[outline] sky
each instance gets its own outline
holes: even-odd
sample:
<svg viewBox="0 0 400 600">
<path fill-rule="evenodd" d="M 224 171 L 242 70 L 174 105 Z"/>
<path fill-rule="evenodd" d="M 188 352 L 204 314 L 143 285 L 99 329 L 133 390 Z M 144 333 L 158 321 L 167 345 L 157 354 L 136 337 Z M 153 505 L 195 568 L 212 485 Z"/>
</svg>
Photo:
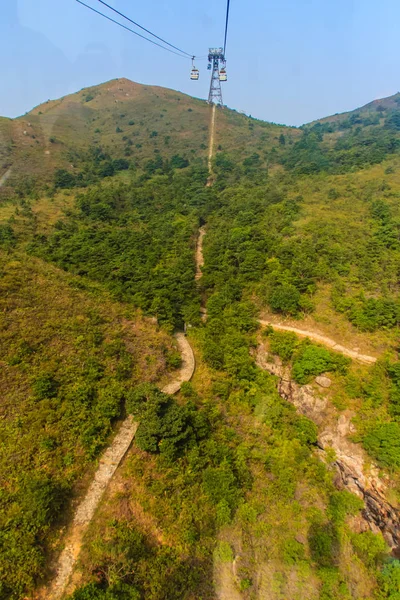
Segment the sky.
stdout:
<svg viewBox="0 0 400 600">
<path fill-rule="evenodd" d="M 226 53 L 228 82 L 223 84 L 224 105 L 264 120 L 291 125 L 299 125 L 329 115 L 354 109 L 372 100 L 394 94 L 400 90 L 400 2 L 395 0 L 308 0 L 231 0 L 230 21 Z M 0 116 L 17 117 L 41 103 L 117 77 L 124 77 L 140 83 L 164 86 L 201 98 L 207 98 L 210 78 L 206 60 L 197 61 L 201 79 L 196 82 L 189 80 L 191 61 L 156 47 L 95 14 L 73 0 L 0 0 Z M 208 3 L 195 0 L 152 0 L 137 2 L 130 0 L 106 0 L 111 5 L 148 29 L 192 55 L 206 56 L 209 47 L 223 45 L 226 0 L 212 0 Z M 116 17 L 97 0 L 85 0 L 89 5 Z"/>
</svg>

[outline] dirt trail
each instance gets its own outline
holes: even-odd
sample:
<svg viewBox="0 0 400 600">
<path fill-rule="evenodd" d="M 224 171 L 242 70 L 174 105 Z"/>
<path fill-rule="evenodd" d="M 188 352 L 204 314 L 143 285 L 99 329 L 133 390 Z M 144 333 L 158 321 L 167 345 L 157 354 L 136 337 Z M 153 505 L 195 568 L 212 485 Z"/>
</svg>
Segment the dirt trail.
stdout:
<svg viewBox="0 0 400 600">
<path fill-rule="evenodd" d="M 351 350 L 338 344 L 333 340 L 322 335 L 309 331 L 289 326 L 279 324 L 263 320 L 259 320 L 259 323 L 263 326 L 271 326 L 275 329 L 293 332 L 300 336 L 307 337 L 324 345 L 351 358 L 367 364 L 373 364 L 377 361 L 376 357 L 361 354 L 355 350 Z"/>
<path fill-rule="evenodd" d="M 72 574 L 81 549 L 83 537 L 110 481 L 130 446 L 134 438 L 139 424 L 133 420 L 133 416 L 129 416 L 122 424 L 112 443 L 101 458 L 92 483 L 85 496 L 77 507 L 69 533 L 65 541 L 65 546 L 59 557 L 54 580 L 47 589 L 42 591 L 38 597 L 48 600 L 58 600 L 63 596 Z M 192 349 L 184 334 L 178 333 L 176 338 L 182 357 L 182 364 L 177 378 L 162 388 L 163 393 L 174 394 L 180 390 L 182 383 L 191 380 L 195 367 L 195 361 Z M 67 589 L 69 593 L 74 590 Z"/>
<path fill-rule="evenodd" d="M 9 168 L 5 173 L 0 179 L 0 187 L 2 187 L 6 182 L 11 175 L 12 173 L 12 168 Z"/>
<path fill-rule="evenodd" d="M 196 251 L 196 272 L 195 279 L 198 280 L 202 277 L 203 273 L 202 272 L 202 266 L 204 265 L 203 248 L 203 239 L 206 233 L 205 225 L 199 228 L 199 234 L 197 242 Z"/>
<path fill-rule="evenodd" d="M 215 128 L 216 105 L 213 103 L 211 115 L 210 133 L 209 146 L 208 161 L 208 165 L 209 177 L 207 183 L 207 187 L 211 186 L 213 182 L 212 161 L 213 156 L 214 152 Z"/>
<path fill-rule="evenodd" d="M 333 350 L 358 361 L 367 364 L 374 364 L 377 360 L 377 358 L 359 353 L 355 350 L 351 350 L 343 346 L 338 344 L 333 340 L 320 334 L 310 331 L 264 320 L 259 320 L 260 325 L 265 326 L 272 326 L 274 329 L 293 332 L 300 336 L 309 338 L 332 349 Z M 199 229 L 199 234 L 196 251 L 196 280 L 200 279 L 202 275 L 201 267 L 204 265 L 203 248 L 203 243 L 206 232 L 206 228 L 204 226 Z M 204 307 L 202 311 L 204 321 L 206 318 L 206 313 Z"/>
</svg>

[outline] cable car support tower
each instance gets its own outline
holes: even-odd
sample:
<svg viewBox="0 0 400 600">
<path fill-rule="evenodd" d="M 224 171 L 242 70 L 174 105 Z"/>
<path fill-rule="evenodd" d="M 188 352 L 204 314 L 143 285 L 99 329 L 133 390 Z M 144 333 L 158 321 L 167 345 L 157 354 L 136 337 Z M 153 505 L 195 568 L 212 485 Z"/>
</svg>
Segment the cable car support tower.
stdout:
<svg viewBox="0 0 400 600">
<path fill-rule="evenodd" d="M 208 58 L 209 64 L 208 68 L 212 70 L 211 81 L 208 102 L 210 104 L 217 104 L 222 106 L 223 104 L 221 85 L 221 81 L 225 81 L 224 77 L 226 77 L 225 64 L 225 58 L 222 46 L 221 48 L 210 48 Z M 223 66 L 220 71 L 220 62 Z"/>
</svg>

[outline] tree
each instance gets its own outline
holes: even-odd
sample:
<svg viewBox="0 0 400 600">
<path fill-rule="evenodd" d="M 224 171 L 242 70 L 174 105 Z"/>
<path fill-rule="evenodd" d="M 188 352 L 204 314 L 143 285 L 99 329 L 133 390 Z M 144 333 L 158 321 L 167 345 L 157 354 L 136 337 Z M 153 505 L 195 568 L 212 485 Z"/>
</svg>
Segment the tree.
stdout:
<svg viewBox="0 0 400 600">
<path fill-rule="evenodd" d="M 56 188 L 66 188 L 75 187 L 76 181 L 74 174 L 69 172 L 64 169 L 59 169 L 55 171 L 54 180 L 54 184 Z"/>
<path fill-rule="evenodd" d="M 157 387 L 150 384 L 142 384 L 136 388 L 128 395 L 127 404 L 127 410 L 141 421 L 135 438 L 138 446 L 144 451 L 160 454 L 171 461 L 180 456 L 184 450 L 194 445 L 208 433 L 209 427 L 206 418 L 190 404 L 183 406 L 178 405 L 173 398 L 161 392 Z"/>
<path fill-rule="evenodd" d="M 269 301 L 271 308 L 274 312 L 280 312 L 292 315 L 296 314 L 299 311 L 301 294 L 293 284 L 282 284 L 274 289 L 270 296 Z"/>
</svg>

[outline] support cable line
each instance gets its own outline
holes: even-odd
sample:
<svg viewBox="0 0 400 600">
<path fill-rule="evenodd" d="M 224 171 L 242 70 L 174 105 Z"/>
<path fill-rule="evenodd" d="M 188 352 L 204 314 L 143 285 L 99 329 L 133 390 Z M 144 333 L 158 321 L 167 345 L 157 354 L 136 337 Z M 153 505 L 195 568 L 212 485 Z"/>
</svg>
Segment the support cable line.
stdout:
<svg viewBox="0 0 400 600">
<path fill-rule="evenodd" d="M 81 0 L 75 0 L 80 4 L 108 20 L 118 25 L 128 31 L 149 42 L 161 48 L 185 59 L 189 59 L 189 57 L 175 51 L 162 45 L 155 41 L 148 38 L 128 27 L 97 10 L 85 3 Z M 189 56 L 192 58 L 192 55 Z"/>
<path fill-rule="evenodd" d="M 226 22 L 225 27 L 224 44 L 224 48 L 223 52 L 225 56 L 226 51 L 227 35 L 228 30 L 229 14 L 230 4 L 230 0 L 227 0 Z"/>
<path fill-rule="evenodd" d="M 149 34 L 165 44 L 187 56 L 192 59 L 194 53 L 188 53 L 163 39 L 141 25 L 134 21 L 130 18 L 108 4 L 102 0 L 97 0 L 102 4 L 120 16 Z"/>
</svg>

